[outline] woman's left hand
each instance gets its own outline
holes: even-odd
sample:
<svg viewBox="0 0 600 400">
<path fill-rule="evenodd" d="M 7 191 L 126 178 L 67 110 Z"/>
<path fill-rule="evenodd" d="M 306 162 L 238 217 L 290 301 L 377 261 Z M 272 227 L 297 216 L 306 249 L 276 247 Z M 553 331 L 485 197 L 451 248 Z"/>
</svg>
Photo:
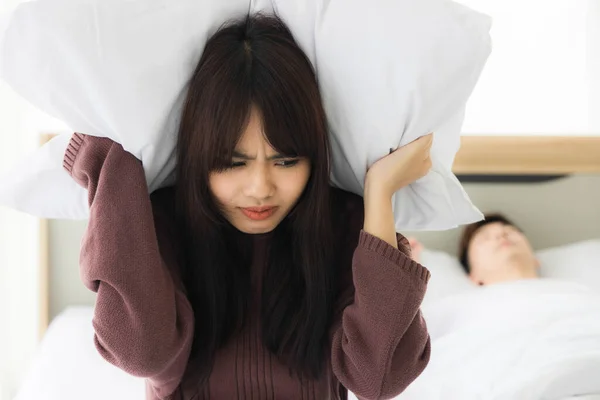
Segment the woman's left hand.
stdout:
<svg viewBox="0 0 600 400">
<path fill-rule="evenodd" d="M 401 147 L 374 163 L 367 172 L 365 180 L 365 194 L 373 191 L 379 195 L 390 197 L 400 189 L 421 178 L 427 174 L 431 168 L 432 164 L 430 156 L 430 151 L 433 141 L 433 134 L 428 134 L 406 145 Z"/>
<path fill-rule="evenodd" d="M 423 244 L 413 237 L 412 237 L 407 238 L 407 239 L 411 248 L 411 256 L 414 261 L 419 262 L 421 258 L 421 254 L 424 248 Z"/>
</svg>

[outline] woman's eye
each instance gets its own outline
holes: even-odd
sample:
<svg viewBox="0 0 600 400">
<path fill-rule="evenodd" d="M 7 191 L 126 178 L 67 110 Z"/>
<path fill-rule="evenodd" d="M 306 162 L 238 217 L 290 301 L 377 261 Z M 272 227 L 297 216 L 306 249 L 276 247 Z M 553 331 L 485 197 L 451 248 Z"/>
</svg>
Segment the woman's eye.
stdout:
<svg viewBox="0 0 600 400">
<path fill-rule="evenodd" d="M 283 167 L 291 167 L 297 165 L 299 161 L 298 159 L 292 159 L 290 160 L 283 160 L 278 162 L 277 164 Z"/>
<path fill-rule="evenodd" d="M 236 168 L 243 167 L 245 164 L 245 162 L 239 162 L 241 161 L 235 162 L 237 161 L 232 161 L 230 168 Z"/>
</svg>

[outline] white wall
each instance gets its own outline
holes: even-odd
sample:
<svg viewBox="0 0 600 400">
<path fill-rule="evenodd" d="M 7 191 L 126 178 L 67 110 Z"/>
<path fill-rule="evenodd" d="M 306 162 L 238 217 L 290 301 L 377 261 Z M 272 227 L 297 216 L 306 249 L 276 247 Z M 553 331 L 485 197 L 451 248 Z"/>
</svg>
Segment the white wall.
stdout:
<svg viewBox="0 0 600 400">
<path fill-rule="evenodd" d="M 600 37 L 600 1 L 596 0 L 590 0 L 588 11 L 587 32 L 588 30 L 588 46 L 586 55 L 587 59 L 588 70 L 590 111 L 590 126 L 595 127 L 600 127 Z"/>
<path fill-rule="evenodd" d="M 0 400 L 9 400 L 16 391 L 20 381 L 28 366 L 38 344 L 39 294 L 39 221 L 35 218 L 0 207 Z M 24 155 L 39 146 L 39 134 L 58 127 L 58 123 L 35 110 L 19 97 L 4 83 L 0 82 L 0 175 L 9 172 L 12 165 Z M 21 0 L 0 0 L 0 19 L 8 13 Z"/>
<path fill-rule="evenodd" d="M 595 135 L 600 133 L 600 117 L 598 111 L 600 104 L 600 2 L 596 0 L 456 0 L 470 7 L 491 16 L 493 20 L 492 31 L 493 50 L 468 105 L 464 132 L 471 134 L 568 134 Z"/>
<path fill-rule="evenodd" d="M 38 342 L 39 290 L 39 262 L 40 256 L 39 219 L 0 206 L 0 386 L 12 393 L 17 386 Z M 0 82 L 0 176 L 11 173 L 12 167 L 21 157 L 34 150 L 39 146 L 41 133 L 58 132 L 64 129 L 63 125 L 33 108 L 20 98 L 4 83 Z M 0 392 L 0 400 L 7 400 L 2 397 Z"/>
<path fill-rule="evenodd" d="M 81 281 L 79 271 L 79 251 L 82 238 L 88 223 L 84 221 L 55 220 L 50 222 L 49 227 L 50 285 L 50 299 L 49 306 L 50 318 L 54 317 L 68 307 L 75 305 L 94 305 L 96 295 L 85 287 Z"/>
<path fill-rule="evenodd" d="M 4 391 L 12 393 L 31 357 L 37 343 L 38 323 L 38 261 L 39 255 L 38 222 L 35 218 L 23 215 L 4 208 L 0 208 L 0 377 Z M 0 173 L 4 172 L 22 155 L 36 146 L 37 142 L 34 135 L 27 135 L 26 108 L 6 87 L 0 84 Z M 0 397 L 3 400 L 9 399 Z"/>
<path fill-rule="evenodd" d="M 38 224 L 36 219 L 0 207 L 0 400 L 8 400 L 13 393 L 37 345 L 39 289 L 37 276 L 38 256 Z M 28 109 L 23 102 L 14 95 L 7 86 L 0 82 L 0 173 L 4 173 L 20 156 L 35 146 L 35 137 L 26 134 L 28 124 L 26 114 Z M 0 18 L 19 2 L 16 0 L 3 0 L 0 4 Z"/>
<path fill-rule="evenodd" d="M 485 213 L 492 212 L 502 212 L 523 230 L 536 250 L 557 246 L 589 239 L 600 239 L 600 174 L 598 175 L 575 175 L 551 181 L 536 183 L 470 183 L 464 184 L 465 189 L 473 202 Z M 444 232 L 403 232 L 406 234 L 415 236 L 428 247 L 450 253 L 455 256 L 462 228 Z"/>
</svg>

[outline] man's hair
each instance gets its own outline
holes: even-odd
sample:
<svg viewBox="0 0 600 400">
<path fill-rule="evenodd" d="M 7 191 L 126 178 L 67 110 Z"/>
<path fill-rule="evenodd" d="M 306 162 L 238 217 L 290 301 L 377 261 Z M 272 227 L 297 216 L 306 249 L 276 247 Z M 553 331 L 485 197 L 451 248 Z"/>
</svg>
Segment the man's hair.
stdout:
<svg viewBox="0 0 600 400">
<path fill-rule="evenodd" d="M 516 225 L 502 214 L 500 213 L 491 213 L 485 215 L 484 220 L 466 226 L 463 231 L 459 245 L 459 260 L 466 273 L 470 274 L 471 269 L 468 258 L 470 244 L 472 239 L 477 231 L 482 227 L 489 224 L 498 222 L 515 227 L 519 229 Z"/>
</svg>

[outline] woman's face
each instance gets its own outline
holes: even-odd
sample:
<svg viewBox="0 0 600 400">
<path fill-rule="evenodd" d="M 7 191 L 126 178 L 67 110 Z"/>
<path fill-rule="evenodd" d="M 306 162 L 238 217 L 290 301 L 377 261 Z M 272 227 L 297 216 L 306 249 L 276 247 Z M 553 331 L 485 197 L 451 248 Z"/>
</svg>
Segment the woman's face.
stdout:
<svg viewBox="0 0 600 400">
<path fill-rule="evenodd" d="M 211 173 L 209 179 L 210 189 L 227 220 L 240 231 L 249 234 L 258 234 L 270 232 L 286 217 L 295 205 L 306 187 L 311 171 L 309 160 L 304 158 L 295 158 L 279 154 L 267 142 L 264 135 L 260 113 L 253 109 L 247 127 L 235 149 L 230 169 Z"/>
</svg>

